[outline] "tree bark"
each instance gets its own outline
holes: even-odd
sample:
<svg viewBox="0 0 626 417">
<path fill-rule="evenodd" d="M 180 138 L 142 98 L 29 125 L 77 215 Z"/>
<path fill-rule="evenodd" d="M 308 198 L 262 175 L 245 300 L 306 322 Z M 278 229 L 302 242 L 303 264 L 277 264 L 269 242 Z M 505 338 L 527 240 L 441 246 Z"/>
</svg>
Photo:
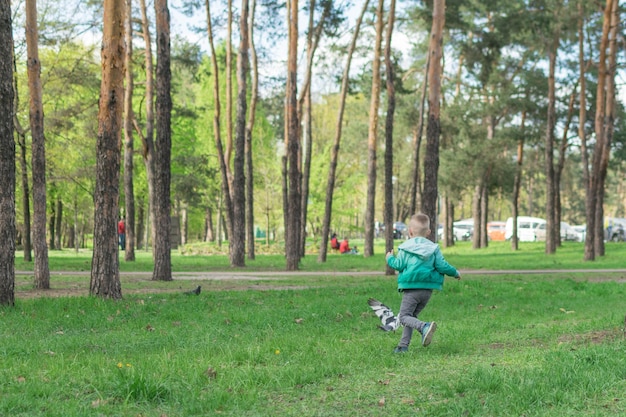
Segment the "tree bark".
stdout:
<svg viewBox="0 0 626 417">
<path fill-rule="evenodd" d="M 579 102 L 578 136 L 581 144 L 581 156 L 583 171 L 583 181 L 585 190 L 587 219 L 589 219 L 589 201 L 591 198 L 591 175 L 589 169 L 589 153 L 587 147 L 587 136 L 585 126 L 587 117 L 586 100 L 586 78 L 585 80 L 586 65 L 584 55 L 584 21 L 583 0 L 579 0 L 578 4 L 579 18 L 578 24 L 579 68 L 579 81 L 580 85 Z M 595 256 L 593 241 L 585 238 L 584 251 L 584 260 L 594 260 Z M 585 237 L 590 233 L 588 229 Z"/>
<path fill-rule="evenodd" d="M 14 86 L 13 79 L 13 59 L 7 59 L 13 57 L 12 19 L 10 0 L 0 0 L 0 54 L 3 58 L 0 62 L 0 108 L 5 110 L 0 112 L 0 305 L 14 306 L 15 264 L 15 241 L 16 233 L 15 216 L 16 212 L 15 205 L 16 180 L 15 167 L 15 143 L 13 133 Z"/>
<path fill-rule="evenodd" d="M 140 6 L 142 14 L 142 29 L 145 47 L 146 88 L 145 96 L 146 108 L 146 132 L 144 137 L 141 130 L 136 125 L 136 130 L 141 137 L 143 146 L 142 153 L 146 170 L 148 190 L 148 214 L 150 227 L 146 227 L 144 243 L 147 249 L 149 245 L 148 236 L 148 230 L 154 231 L 156 228 L 154 215 L 155 199 L 154 149 L 154 74 L 152 49 L 152 42 L 150 32 L 150 28 L 145 0 L 140 0 Z"/>
<path fill-rule="evenodd" d="M 346 98 L 348 93 L 349 75 L 352 58 L 355 49 L 363 18 L 369 4 L 369 0 L 365 0 L 360 14 L 356 22 L 351 43 L 347 53 L 346 62 L 343 73 L 342 78 L 338 113 L 333 144 L 331 150 L 331 154 L 327 184 L 324 216 L 323 220 L 321 242 L 318 258 L 318 262 L 324 262 L 326 261 L 332 211 L 333 195 L 335 186 L 338 157 L 340 146 Z"/>
<path fill-rule="evenodd" d="M 287 194 L 287 223 L 285 224 L 286 268 L 289 271 L 297 270 L 300 259 L 299 237 L 300 231 L 301 201 L 301 173 L 299 167 L 300 144 L 297 105 L 298 100 L 297 93 L 297 68 L 298 24 L 298 0 L 290 0 L 288 9 L 289 23 L 289 41 L 287 67 L 286 106 L 287 135 L 286 152 L 287 168 L 286 172 L 288 189 Z"/>
<path fill-rule="evenodd" d="M 249 47 L 248 16 L 249 11 L 248 0 L 242 0 L 240 22 L 240 41 L 237 64 L 237 80 L 238 86 L 235 143 L 235 153 L 233 169 L 234 180 L 233 185 L 233 228 L 231 252 L 231 266 L 240 267 L 245 266 L 245 256 L 246 214 L 245 195 L 246 187 L 244 167 L 245 161 L 247 94 L 247 79 L 249 72 L 249 58 L 248 51 Z"/>
<path fill-rule="evenodd" d="M 439 153 L 440 125 L 440 105 L 441 75 L 443 51 L 443 30 L 445 22 L 445 0 L 434 0 L 433 9 L 433 20 L 430 38 L 429 50 L 430 60 L 428 83 L 429 89 L 429 115 L 428 120 L 426 153 L 424 163 L 424 186 L 422 206 L 422 211 L 431 218 L 431 233 L 430 238 L 434 241 L 436 240 L 437 214 Z"/>
<path fill-rule="evenodd" d="M 215 108 L 213 118 L 214 136 L 222 181 L 222 200 L 220 200 L 220 207 L 218 210 L 218 218 L 222 212 L 221 203 L 225 204 L 226 220 L 226 235 L 232 236 L 233 203 L 231 198 L 231 194 L 229 178 L 229 170 L 226 163 L 221 137 L 221 108 L 219 90 L 219 71 L 215 49 L 214 45 L 213 34 L 212 20 L 209 0 L 205 0 L 205 6 L 207 18 L 207 30 L 211 55 L 211 59 L 214 78 L 214 82 L 213 86 L 214 94 Z M 219 230 L 221 224 L 218 220 L 218 246 L 221 246 L 221 234 Z M 229 240 L 229 246 L 233 242 Z"/>
<path fill-rule="evenodd" d="M 156 228 L 153 232 L 154 269 L 152 280 L 168 281 L 172 280 L 171 261 L 171 243 L 170 239 L 171 217 L 170 185 L 171 179 L 171 112 L 172 108 L 171 93 L 170 44 L 170 14 L 167 0 L 155 0 L 157 60 L 156 77 L 156 92 L 155 111 L 157 127 L 157 132 L 155 144 L 155 207 L 154 211 Z"/>
<path fill-rule="evenodd" d="M 104 0 L 104 21 L 101 57 L 102 65 L 102 76 L 98 118 L 96 181 L 94 196 L 94 248 L 91 273 L 90 294 L 101 298 L 122 299 L 122 294 L 119 273 L 119 258 L 117 229 L 119 189 L 120 156 L 122 117 L 124 63 L 124 0 Z"/>
<path fill-rule="evenodd" d="M 516 251 L 519 249 L 519 245 L 517 223 L 517 219 L 519 212 L 519 196 L 521 188 L 521 184 L 523 160 L 523 156 L 525 136 L 525 131 L 526 111 L 523 111 L 521 116 L 520 133 L 517 145 L 517 149 L 515 171 L 513 186 L 512 207 L 513 230 L 511 240 L 511 246 L 512 250 Z"/>
<path fill-rule="evenodd" d="M 410 213 L 417 213 L 418 209 L 417 208 L 422 199 L 421 194 L 422 192 L 420 184 L 420 153 L 422 140 L 424 121 L 424 113 L 427 90 L 430 59 L 430 53 L 427 57 L 426 64 L 424 70 L 424 74 L 421 92 L 418 122 L 414 132 L 413 143 L 414 151 L 412 173 L 411 198 L 411 202 Z"/>
<path fill-rule="evenodd" d="M 248 27 L 251 64 L 251 88 L 250 107 L 246 129 L 245 147 L 246 193 L 246 225 L 248 246 L 247 247 L 247 258 L 251 260 L 255 260 L 255 242 L 254 219 L 254 182 L 252 142 L 252 135 L 256 114 L 256 107 L 258 99 L 258 61 L 254 41 L 254 28 L 255 18 L 256 0 L 250 0 L 249 23 Z"/>
<path fill-rule="evenodd" d="M 391 0 L 387 21 L 384 55 L 386 74 L 387 110 L 385 124 L 385 145 L 384 162 L 385 180 L 384 187 L 385 191 L 384 208 L 384 219 L 385 225 L 393 224 L 394 220 L 393 193 L 393 129 L 396 101 L 395 103 L 394 66 L 391 55 L 391 42 L 394 27 L 396 0 Z M 385 232 L 385 240 L 386 244 L 385 253 L 393 251 L 394 246 L 393 227 L 386 227 Z M 387 265 L 386 268 L 386 275 L 395 275 L 395 270 Z"/>
<path fill-rule="evenodd" d="M 133 88 L 134 86 L 132 62 L 133 51 L 132 14 L 132 0 L 126 0 L 125 39 L 126 44 L 125 61 L 126 75 L 125 73 L 126 84 L 124 102 L 124 191 L 125 212 L 124 216 L 126 224 L 125 233 L 125 253 L 124 257 L 125 261 L 135 261 L 135 202 L 133 182 L 134 173 L 133 158 L 134 151 L 133 134 L 133 122 L 134 116 L 132 104 Z"/>
<path fill-rule="evenodd" d="M 48 261 L 48 247 L 46 243 L 46 168 L 43 107 L 42 98 L 42 88 L 40 76 L 41 64 L 39 60 L 38 47 L 37 10 L 36 0 L 26 0 L 26 27 L 27 63 L 30 98 L 30 122 L 32 141 L 32 148 L 33 212 L 33 226 L 32 230 L 35 261 L 34 266 L 34 288 L 39 289 L 50 289 L 50 275 Z"/>
<path fill-rule="evenodd" d="M 556 123 L 556 83 L 555 78 L 557 54 L 560 41 L 560 31 L 557 29 L 548 51 L 549 65 L 548 88 L 548 101 L 547 120 L 545 144 L 545 165 L 546 187 L 546 231 L 545 254 L 552 254 L 556 252 L 556 238 L 555 234 L 556 228 L 556 209 L 555 205 L 556 191 L 555 187 L 554 152 L 554 146 L 555 136 L 554 131 Z"/>
<path fill-rule="evenodd" d="M 366 208 L 364 219 L 364 230 L 365 234 L 364 249 L 363 256 L 368 257 L 374 255 L 374 235 L 375 205 L 377 170 L 377 145 L 378 123 L 378 113 L 380 100 L 381 78 L 380 70 L 381 64 L 381 49 L 384 24 L 383 20 L 384 0 L 379 0 L 376 12 L 375 33 L 374 56 L 372 62 L 372 81 L 369 116 L 368 143 L 367 192 Z M 387 230 L 392 229 L 392 222 L 385 225 Z"/>
<path fill-rule="evenodd" d="M 605 122 L 606 86 L 608 77 L 606 59 L 606 52 L 608 44 L 613 3 L 617 0 L 607 0 L 604 14 L 603 27 L 599 49 L 598 72 L 598 79 L 596 93 L 596 112 L 594 125 L 596 137 L 596 145 L 594 149 L 592 160 L 592 168 L 590 174 L 590 192 L 587 196 L 586 202 L 587 232 L 585 246 L 593 245 L 593 254 L 594 258 L 587 260 L 593 260 L 597 256 L 602 256 L 604 249 L 603 216 L 601 204 L 598 200 L 603 194 L 601 179 L 601 172 L 602 154 L 606 143 L 604 126 Z M 586 248 L 585 255 L 589 252 Z"/>
</svg>

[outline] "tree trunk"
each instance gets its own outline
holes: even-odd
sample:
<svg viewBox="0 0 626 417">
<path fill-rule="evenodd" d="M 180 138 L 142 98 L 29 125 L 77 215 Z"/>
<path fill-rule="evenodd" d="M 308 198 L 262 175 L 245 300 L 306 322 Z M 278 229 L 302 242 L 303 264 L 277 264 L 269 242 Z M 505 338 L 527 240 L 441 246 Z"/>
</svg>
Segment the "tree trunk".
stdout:
<svg viewBox="0 0 626 417">
<path fill-rule="evenodd" d="M 588 221 L 589 219 L 589 208 L 591 197 L 591 175 L 589 171 L 589 155 L 587 147 L 587 135 L 585 129 L 585 125 L 587 117 L 586 100 L 586 78 L 585 80 L 586 65 L 584 55 L 584 23 L 583 0 L 580 0 L 578 4 L 579 18 L 578 26 L 579 48 L 579 81 L 580 85 L 579 102 L 579 112 L 578 135 L 581 145 L 581 157 L 583 169 L 583 178 L 586 200 L 586 215 Z M 595 256 L 593 241 L 587 238 L 590 232 L 587 227 L 584 245 L 584 260 L 594 260 Z"/>
<path fill-rule="evenodd" d="M 218 216 L 221 216 L 222 211 L 221 206 L 223 200 L 225 206 L 226 218 L 226 235 L 232 236 L 232 222 L 234 217 L 229 178 L 229 169 L 226 162 L 221 137 L 221 108 L 219 90 L 219 71 L 213 38 L 213 31 L 210 4 L 209 0 L 205 0 L 205 6 L 207 18 L 207 30 L 211 55 L 211 59 L 214 78 L 214 83 L 213 88 L 214 92 L 215 108 L 213 118 L 214 132 L 217 154 L 220 166 L 220 171 L 222 179 L 222 198 L 218 212 Z M 218 229 L 218 247 L 221 246 L 221 234 Z M 217 229 L 221 227 L 219 222 Z M 231 240 L 228 245 L 232 245 Z"/>
<path fill-rule="evenodd" d="M 319 43 L 322 34 L 326 19 L 330 13 L 333 3 L 329 1 L 324 3 L 324 8 L 317 25 L 314 25 L 314 13 L 316 1 L 310 0 L 309 5 L 309 20 L 307 32 L 307 65 L 303 84 L 298 102 L 298 120 L 304 120 L 304 135 L 300 135 L 304 140 L 303 149 L 304 153 L 301 157 L 302 178 L 301 193 L 300 246 L 300 256 L 304 258 L 307 233 L 306 232 L 309 192 L 312 151 L 313 132 L 312 125 L 312 109 L 311 88 L 312 72 L 314 63 L 313 59 Z"/>
<path fill-rule="evenodd" d="M 170 44 L 170 16 L 167 0 L 155 0 L 157 58 L 156 79 L 156 93 L 155 110 L 157 129 L 155 145 L 155 207 L 154 211 L 156 227 L 153 231 L 153 242 L 154 263 L 153 280 L 168 281 L 172 280 L 171 261 L 171 244 L 170 239 L 171 217 L 170 185 L 171 179 L 171 112 L 172 108 L 171 93 Z"/>
<path fill-rule="evenodd" d="M 0 54 L 3 58 L 0 62 L 0 108 L 4 110 L 0 112 L 0 305 L 14 306 L 15 264 L 15 243 L 16 231 L 15 216 L 16 212 L 15 205 L 16 180 L 15 167 L 15 143 L 13 133 L 14 88 L 13 77 L 13 59 L 7 59 L 13 57 L 12 19 L 10 0 L 0 0 Z"/>
<path fill-rule="evenodd" d="M 152 48 L 150 28 L 145 0 L 140 0 L 140 6 L 142 14 L 142 29 L 145 47 L 146 88 L 145 96 L 146 106 L 146 132 L 144 137 L 141 130 L 136 125 L 136 131 L 140 134 L 143 146 L 142 153 L 146 170 L 147 183 L 148 187 L 148 221 L 145 228 L 144 244 L 147 250 L 149 243 L 148 236 L 150 230 L 154 231 L 156 229 L 154 213 L 155 201 L 155 196 L 154 137 L 154 76 Z"/>
<path fill-rule="evenodd" d="M 232 62 L 232 22 L 233 18 L 232 7 L 232 0 L 226 0 L 227 6 L 226 49 L 225 76 L 226 80 L 226 91 L 225 95 L 226 101 L 225 111 L 226 127 L 225 160 L 231 200 L 236 198 L 234 196 L 233 174 L 231 171 L 231 165 L 233 145 L 233 137 L 232 114 L 233 102 L 232 91 L 233 93 L 232 78 L 233 69 Z M 231 229 L 231 235 L 236 232 Z M 233 218 L 230 219 L 231 223 L 235 221 Z M 237 203 L 233 201 L 234 206 Z M 232 248 L 232 241 L 230 247 Z"/>
<path fill-rule="evenodd" d="M 297 93 L 298 17 L 298 0 L 290 0 L 288 9 L 289 23 L 289 42 L 287 68 L 286 105 L 287 134 L 286 155 L 287 169 L 286 173 L 288 189 L 287 198 L 287 222 L 285 226 L 286 268 L 289 271 L 297 270 L 300 259 L 299 234 L 300 234 L 301 198 L 299 159 L 300 151 L 299 126 L 297 107 L 298 98 Z"/>
<path fill-rule="evenodd" d="M 30 122 L 32 142 L 33 216 L 33 226 L 32 231 L 35 260 L 34 267 L 34 288 L 39 289 L 50 289 L 50 276 L 48 260 L 48 248 L 46 242 L 46 167 L 43 106 L 42 101 L 42 88 L 40 76 L 41 64 L 39 60 L 38 45 L 37 11 L 36 0 L 26 0 L 26 27 L 27 63 L 30 98 Z"/>
<path fill-rule="evenodd" d="M 385 62 L 386 76 L 387 108 L 385 127 L 385 146 L 384 161 L 385 179 L 384 220 L 385 224 L 393 224 L 394 220 L 393 193 L 393 129 L 395 110 L 395 105 L 394 66 L 391 55 L 391 43 L 394 26 L 396 1 L 391 0 L 386 29 L 384 57 Z M 393 226 L 385 229 L 385 238 L 386 244 L 385 253 L 393 251 L 394 247 L 393 230 Z M 386 275 L 395 275 L 395 270 L 387 265 L 386 268 Z"/>
<path fill-rule="evenodd" d="M 63 202 L 58 196 L 56 200 L 55 221 L 54 227 L 55 231 L 55 240 L 54 238 L 55 245 L 54 245 L 57 250 L 62 250 L 62 241 L 63 207 Z"/>
<path fill-rule="evenodd" d="M 381 76 L 380 72 L 381 60 L 381 49 L 383 34 L 384 22 L 383 20 L 384 0 L 379 0 L 376 11 L 374 56 L 372 62 L 372 78 L 371 97 L 369 115 L 368 142 L 367 191 L 364 225 L 365 239 L 363 256 L 368 257 L 374 255 L 374 235 L 375 205 L 377 170 L 377 145 L 378 123 L 378 114 L 380 99 L 380 90 Z M 386 230 L 392 229 L 392 221 L 389 223 L 385 223 Z"/>
<path fill-rule="evenodd" d="M 346 98 L 348 93 L 349 73 L 353 54 L 355 49 L 362 20 L 369 4 L 369 0 L 365 0 L 362 9 L 355 26 L 352 40 L 347 55 L 345 67 L 343 72 L 338 113 L 333 145 L 331 149 L 331 156 L 326 191 L 325 207 L 322 230 L 320 249 L 318 257 L 318 262 L 326 262 L 331 219 L 332 217 L 332 203 L 336 177 L 337 164 L 341 138 Z"/>
<path fill-rule="evenodd" d="M 615 80 L 617 69 L 617 62 L 616 58 L 617 50 L 617 40 L 619 23 L 618 2 L 613 0 L 610 10 L 610 28 L 608 36 L 608 45 L 609 49 L 608 62 L 606 68 L 605 87 L 606 85 L 604 96 L 605 101 L 604 108 L 604 117 L 601 125 L 603 140 L 603 146 L 597 150 L 600 151 L 599 164 L 597 171 L 596 202 L 596 224 L 595 253 L 599 256 L 605 256 L 604 233 L 604 216 L 603 207 L 605 191 L 605 187 L 612 140 L 614 131 L 615 109 L 615 99 L 616 91 Z"/>
<path fill-rule="evenodd" d="M 428 120 L 426 153 L 424 163 L 424 186 L 422 206 L 422 212 L 428 215 L 431 220 L 431 239 L 436 241 L 437 215 L 439 152 L 440 126 L 440 104 L 441 76 L 443 49 L 443 30 L 445 22 L 445 0 L 434 0 L 433 9 L 433 20 L 430 38 L 429 51 L 430 59 L 428 83 L 429 89 L 429 115 Z"/>
<path fill-rule="evenodd" d="M 248 23 L 250 54 L 252 63 L 250 108 L 246 128 L 245 148 L 246 191 L 246 225 L 248 246 L 247 247 L 247 257 L 251 260 L 255 260 L 255 242 L 254 219 L 254 187 L 252 141 L 252 133 L 254 126 L 256 111 L 256 106 L 258 99 L 258 61 L 254 41 L 254 23 L 256 4 L 256 0 L 251 0 Z"/>
<path fill-rule="evenodd" d="M 546 231 L 545 254 L 552 254 L 556 252 L 556 219 L 555 200 L 556 196 L 555 181 L 554 159 L 553 155 L 554 151 L 554 144 L 555 136 L 554 131 L 556 123 L 556 86 L 555 77 L 557 54 L 560 42 L 560 34 L 557 30 L 549 50 L 548 102 L 548 108 L 545 145 L 545 164 L 546 186 Z"/>
<path fill-rule="evenodd" d="M 412 171 L 411 204 L 410 212 L 414 214 L 418 211 L 417 207 L 421 203 L 422 197 L 421 198 L 420 173 L 420 153 L 422 140 L 424 121 L 424 112 L 428 81 L 430 58 L 428 54 L 424 71 L 424 77 L 422 86 L 419 111 L 418 124 L 414 132 L 413 142 L 414 152 Z"/>
<path fill-rule="evenodd" d="M 245 266 L 246 205 L 245 200 L 246 182 L 244 169 L 245 161 L 247 95 L 247 79 L 249 72 L 249 58 L 248 51 L 249 47 L 248 36 L 248 0 L 242 0 L 240 22 L 240 41 L 237 64 L 237 80 L 238 86 L 235 143 L 235 153 L 233 169 L 234 173 L 233 190 L 233 224 L 231 254 L 231 266 L 238 267 Z"/>
<path fill-rule="evenodd" d="M 119 273 L 119 258 L 117 229 L 119 189 L 120 153 L 122 117 L 124 63 L 124 0 L 104 0 L 104 8 L 102 52 L 102 77 L 98 118 L 96 181 L 94 196 L 94 248 L 91 273 L 90 294 L 101 298 L 122 299 L 122 294 Z"/>
<path fill-rule="evenodd" d="M 133 134 L 133 121 L 134 117 L 132 103 L 133 88 L 132 55 L 133 57 L 132 32 L 132 0 L 126 0 L 125 38 L 126 46 L 125 60 L 126 74 L 125 76 L 126 82 L 124 102 L 124 157 L 124 193 L 125 211 L 124 215 L 126 223 L 125 234 L 125 253 L 124 257 L 125 261 L 135 261 L 135 202 L 133 182 L 134 173 L 133 158 L 134 151 Z"/>
<path fill-rule="evenodd" d="M 18 143 L 20 150 L 20 154 L 19 158 L 21 171 L 22 199 L 22 211 L 24 226 L 22 232 L 22 238 L 24 258 L 24 262 L 32 262 L 31 220 L 30 213 L 30 190 L 28 180 L 28 171 L 26 141 L 26 131 L 22 128 L 18 119 L 16 116 L 19 108 L 19 96 L 18 81 L 17 77 L 13 77 L 13 91 L 14 97 L 12 106 L 13 112 L 12 116 L 13 120 L 13 127 L 17 133 Z M 13 44 L 11 47 L 13 73 L 17 73 L 17 62 L 13 53 L 14 49 Z M 11 35 L 11 43 L 13 41 Z"/>
<path fill-rule="evenodd" d="M 562 209 L 560 193 L 561 183 L 561 179 L 565 164 L 567 154 L 569 129 L 573 118 L 577 87 L 575 86 L 570 97 L 568 108 L 567 118 L 565 124 L 559 149 L 559 156 L 555 172 L 555 222 L 557 229 L 555 238 L 556 236 L 557 245 L 561 246 L 562 242 L 561 241 L 560 225 L 562 217 Z"/>
<path fill-rule="evenodd" d="M 525 132 L 526 111 L 523 111 L 521 115 L 520 132 L 519 138 L 517 144 L 517 149 L 515 171 L 513 185 L 512 208 L 513 229 L 511 239 L 511 246 L 512 250 L 517 251 L 519 247 L 517 223 L 517 219 L 519 212 L 519 196 L 521 188 L 521 183 L 523 159 Z"/>
</svg>

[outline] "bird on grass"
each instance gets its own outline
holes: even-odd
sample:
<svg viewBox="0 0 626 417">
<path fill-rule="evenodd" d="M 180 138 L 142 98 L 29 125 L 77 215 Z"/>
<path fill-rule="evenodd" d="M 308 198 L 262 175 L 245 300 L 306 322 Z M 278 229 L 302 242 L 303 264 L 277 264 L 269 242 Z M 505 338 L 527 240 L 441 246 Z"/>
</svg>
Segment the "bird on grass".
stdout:
<svg viewBox="0 0 626 417">
<path fill-rule="evenodd" d="M 189 295 L 199 295 L 201 292 L 201 286 L 196 286 L 198 287 L 193 290 L 192 290 L 184 292 L 184 294 Z"/>
<path fill-rule="evenodd" d="M 397 330 L 400 326 L 400 322 L 397 316 L 395 316 L 393 312 L 390 308 L 379 301 L 373 298 L 369 298 L 368 303 L 369 305 L 381 321 L 382 325 L 379 326 L 379 328 L 385 331 L 393 331 Z"/>
</svg>

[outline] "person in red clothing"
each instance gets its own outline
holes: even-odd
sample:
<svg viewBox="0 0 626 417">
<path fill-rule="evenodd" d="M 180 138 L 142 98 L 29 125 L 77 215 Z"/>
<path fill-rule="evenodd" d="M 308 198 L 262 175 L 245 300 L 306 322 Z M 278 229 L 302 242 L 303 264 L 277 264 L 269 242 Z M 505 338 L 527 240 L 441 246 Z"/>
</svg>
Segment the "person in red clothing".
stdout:
<svg viewBox="0 0 626 417">
<path fill-rule="evenodd" d="M 340 248 L 340 246 L 336 233 L 333 233 L 330 241 L 331 249 L 335 250 L 339 250 Z"/>
<path fill-rule="evenodd" d="M 345 236 L 343 240 L 340 244 L 339 250 L 341 254 L 356 254 L 357 252 L 357 247 L 350 248 L 348 240 Z"/>
<path fill-rule="evenodd" d="M 125 250 L 125 223 L 124 218 L 121 218 L 118 223 L 118 243 L 119 245 L 121 250 Z"/>
</svg>

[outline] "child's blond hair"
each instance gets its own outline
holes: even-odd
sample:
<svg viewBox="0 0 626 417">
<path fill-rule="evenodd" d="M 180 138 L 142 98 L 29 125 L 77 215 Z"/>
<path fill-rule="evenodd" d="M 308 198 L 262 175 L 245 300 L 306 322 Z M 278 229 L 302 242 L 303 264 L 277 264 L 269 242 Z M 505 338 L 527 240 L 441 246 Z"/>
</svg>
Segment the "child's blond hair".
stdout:
<svg viewBox="0 0 626 417">
<path fill-rule="evenodd" d="M 409 234 L 412 236 L 422 237 L 426 237 L 430 232 L 430 218 L 426 214 L 422 213 L 418 213 L 411 216 L 409 223 Z"/>
</svg>

